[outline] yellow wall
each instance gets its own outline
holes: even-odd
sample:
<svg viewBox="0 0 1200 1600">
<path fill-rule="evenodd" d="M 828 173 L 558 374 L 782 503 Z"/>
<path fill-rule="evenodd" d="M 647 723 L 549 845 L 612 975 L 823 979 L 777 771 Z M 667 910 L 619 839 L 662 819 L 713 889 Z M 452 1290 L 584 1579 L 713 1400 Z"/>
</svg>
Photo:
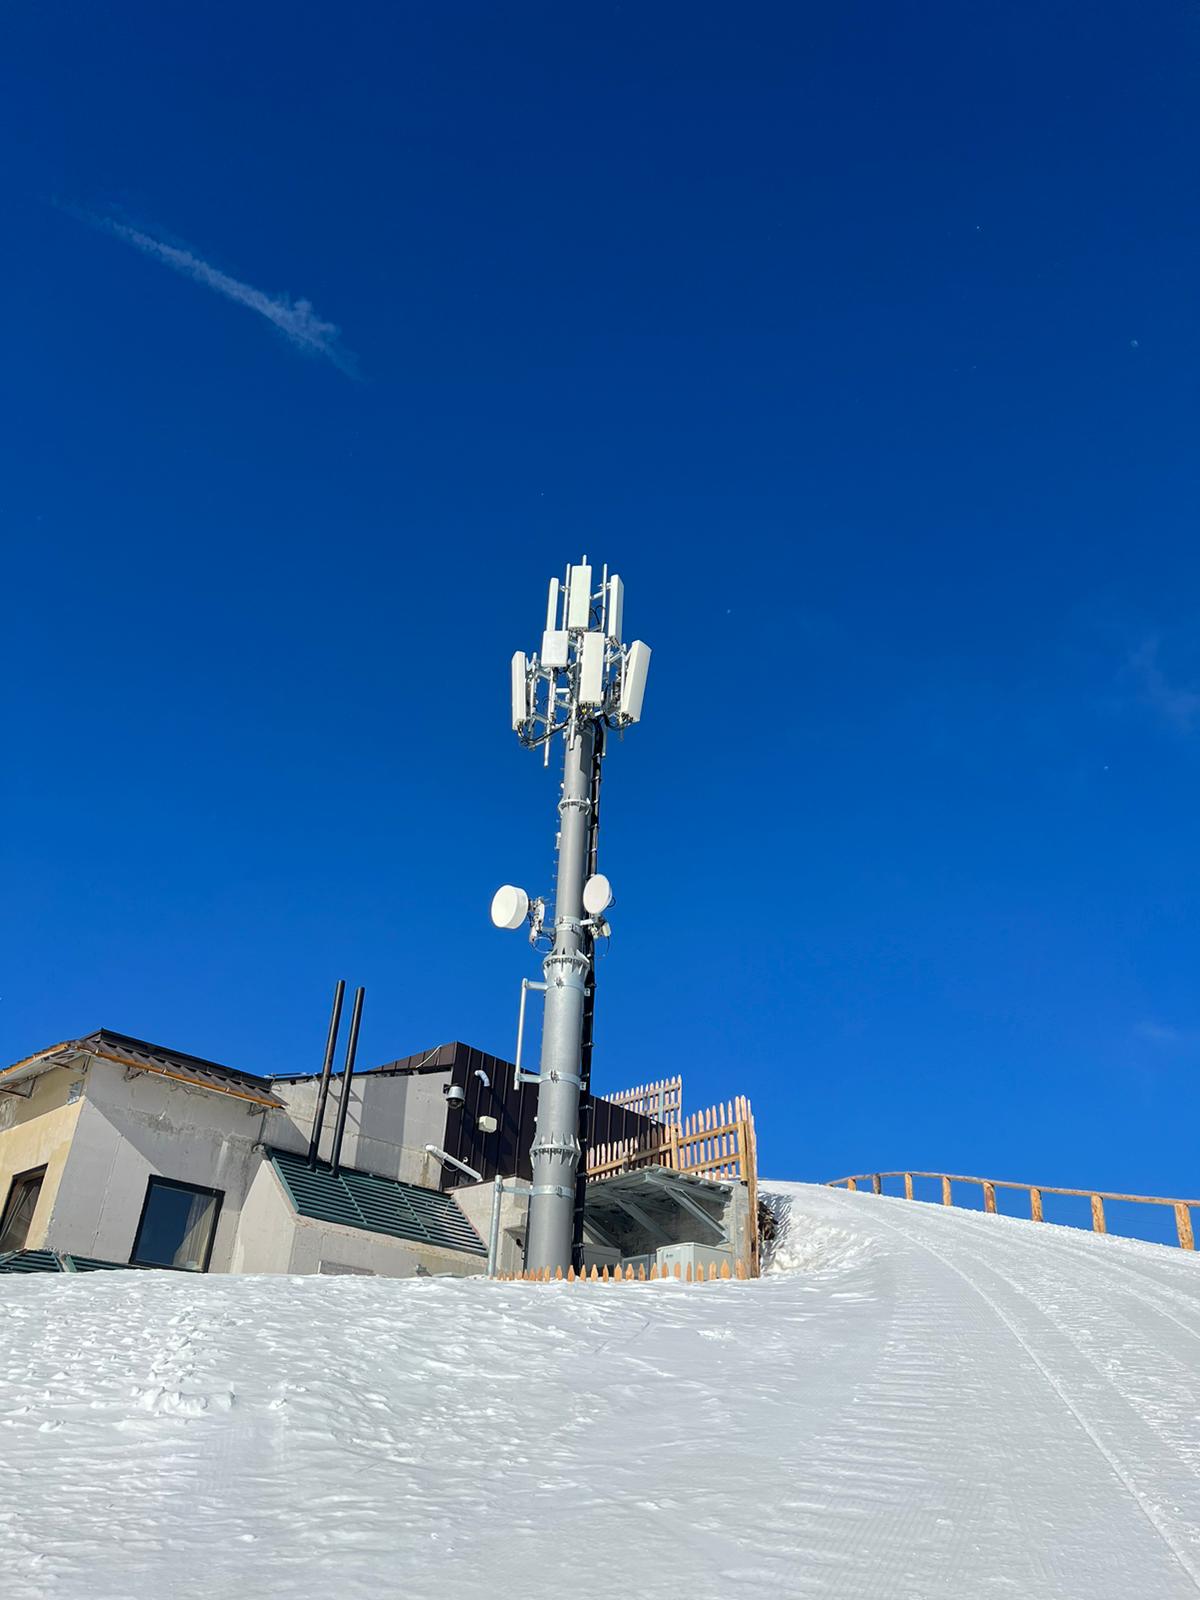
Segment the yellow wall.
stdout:
<svg viewBox="0 0 1200 1600">
<path fill-rule="evenodd" d="M 32 1249 L 44 1247 L 51 1214 L 74 1131 L 83 1103 L 82 1095 L 72 1104 L 67 1104 L 69 1088 L 82 1077 L 77 1069 L 59 1067 L 33 1080 L 33 1092 L 29 1099 L 10 1094 L 0 1095 L 0 1207 L 6 1202 L 13 1176 L 43 1166 L 47 1169 L 25 1247 Z"/>
</svg>

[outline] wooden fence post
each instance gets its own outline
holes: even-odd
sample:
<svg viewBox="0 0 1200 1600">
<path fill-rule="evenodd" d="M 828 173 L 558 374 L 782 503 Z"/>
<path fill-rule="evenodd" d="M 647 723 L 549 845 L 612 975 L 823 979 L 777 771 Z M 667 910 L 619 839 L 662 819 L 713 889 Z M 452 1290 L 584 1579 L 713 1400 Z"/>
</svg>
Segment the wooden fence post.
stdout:
<svg viewBox="0 0 1200 1600">
<path fill-rule="evenodd" d="M 847 1191 L 855 1191 L 869 1182 L 873 1193 L 882 1194 L 883 1177 L 903 1178 L 905 1199 L 914 1199 L 914 1179 L 916 1175 L 940 1178 L 942 1205 L 954 1205 L 953 1181 L 977 1184 L 981 1187 L 983 1211 L 989 1214 L 998 1214 L 997 1187 L 1028 1191 L 1031 1220 L 1037 1223 L 1044 1222 L 1044 1194 L 1087 1197 L 1090 1202 L 1092 1228 L 1095 1233 L 1106 1235 L 1108 1231 L 1105 1204 L 1108 1200 L 1173 1207 L 1179 1247 L 1190 1252 L 1196 1249 L 1192 1207 L 1200 1207 L 1200 1200 L 1177 1200 L 1169 1198 L 1067 1188 L 1056 1188 L 972 1177 L 953 1179 L 949 1174 L 899 1172 L 867 1173 L 826 1181 L 829 1187 L 844 1186 Z M 747 1276 L 757 1276 L 753 1265 Z"/>
</svg>

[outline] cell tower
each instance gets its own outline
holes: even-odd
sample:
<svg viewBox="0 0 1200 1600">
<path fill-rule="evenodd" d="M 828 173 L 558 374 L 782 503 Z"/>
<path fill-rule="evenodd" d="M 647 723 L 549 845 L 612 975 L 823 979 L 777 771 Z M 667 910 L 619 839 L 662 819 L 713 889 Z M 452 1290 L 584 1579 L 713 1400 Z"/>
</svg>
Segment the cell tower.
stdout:
<svg viewBox="0 0 1200 1600">
<path fill-rule="evenodd" d="M 545 901 L 507 884 L 494 895 L 490 915 L 495 926 L 515 930 L 528 923 L 532 945 L 548 944 L 541 983 L 523 980 L 516 1061 L 518 1081 L 536 1083 L 538 1096 L 525 1257 L 527 1268 L 567 1269 L 579 1240 L 575 1214 L 582 1215 L 580 1105 L 589 1085 L 594 938 L 609 931 L 605 916 L 613 895 L 607 878 L 597 872 L 600 770 L 607 728 L 621 729 L 640 720 L 651 650 L 644 642 L 622 643 L 623 583 L 604 568 L 598 588 L 593 588 L 593 567 L 585 559 L 551 582 L 540 654 L 514 653 L 511 667 L 512 727 L 525 747 L 542 747 L 547 766 L 551 742 L 561 735 L 564 747 L 553 918 L 548 921 Z M 526 1074 L 520 1064 L 527 990 L 544 993 L 544 1018 L 539 1072 Z"/>
</svg>

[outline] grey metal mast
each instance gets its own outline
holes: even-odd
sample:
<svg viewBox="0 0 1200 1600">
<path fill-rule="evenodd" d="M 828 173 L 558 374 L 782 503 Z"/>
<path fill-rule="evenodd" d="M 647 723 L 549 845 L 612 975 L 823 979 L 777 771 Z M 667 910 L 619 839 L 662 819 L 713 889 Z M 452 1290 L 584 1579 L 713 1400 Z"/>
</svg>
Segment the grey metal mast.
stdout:
<svg viewBox="0 0 1200 1600">
<path fill-rule="evenodd" d="M 583 723 L 565 749 L 560 819 L 552 949 L 543 962 L 545 993 L 535 1140 L 531 1150 L 532 1178 L 525 1258 L 528 1268 L 569 1266 L 571 1262 L 579 1141 L 583 1017 L 590 964 L 582 898 L 586 874 L 589 840 L 594 730 L 590 722 Z"/>
<path fill-rule="evenodd" d="M 550 741 L 562 735 L 564 748 L 553 921 L 547 927 L 545 903 L 512 886 L 502 886 L 492 901 L 492 920 L 497 926 L 515 929 L 529 922 L 531 943 L 549 939 L 541 984 L 523 980 L 517 1055 L 518 1081 L 537 1083 L 538 1100 L 525 1256 L 528 1269 L 567 1269 L 571 1262 L 580 1149 L 579 1132 L 583 1029 L 593 941 L 597 932 L 609 932 L 603 916 L 612 898 L 607 878 L 592 870 L 594 847 L 592 811 L 605 725 L 621 728 L 639 720 L 651 650 L 639 641 L 624 647 L 621 638 L 623 587 L 620 579 L 605 572 L 595 592 L 587 559 L 569 568 L 564 583 L 552 579 L 540 655 L 515 654 L 512 661 L 512 726 L 525 746 L 542 746 L 548 762 Z M 531 988 L 545 993 L 540 1072 L 525 1073 L 520 1063 L 526 993 Z"/>
</svg>

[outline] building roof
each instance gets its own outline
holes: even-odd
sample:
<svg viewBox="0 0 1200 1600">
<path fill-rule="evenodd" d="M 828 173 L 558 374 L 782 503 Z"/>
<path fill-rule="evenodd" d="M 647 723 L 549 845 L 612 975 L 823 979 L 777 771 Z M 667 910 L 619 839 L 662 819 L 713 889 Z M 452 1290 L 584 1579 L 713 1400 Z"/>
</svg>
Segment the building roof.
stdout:
<svg viewBox="0 0 1200 1600">
<path fill-rule="evenodd" d="M 103 1028 L 77 1039 L 53 1045 L 0 1071 L 0 1090 L 58 1067 L 72 1065 L 88 1057 L 110 1061 L 131 1070 L 163 1077 L 268 1108 L 282 1108 L 284 1102 L 272 1093 L 270 1079 Z"/>
<path fill-rule="evenodd" d="M 451 1195 L 344 1167 L 336 1176 L 324 1163 L 312 1170 L 303 1157 L 276 1148 L 270 1152 L 272 1163 L 299 1215 L 479 1256 L 487 1254 L 483 1242 Z"/>
<path fill-rule="evenodd" d="M 411 1055 L 367 1068 L 356 1068 L 355 1077 L 382 1075 L 399 1075 L 443 1071 L 453 1067 L 460 1054 L 470 1048 L 459 1041 L 451 1041 Z M 271 1081 L 291 1083 L 307 1081 L 318 1075 L 319 1068 L 297 1074 L 276 1074 Z M 334 1073 L 340 1075 L 341 1066 L 335 1064 Z"/>
<path fill-rule="evenodd" d="M 725 1213 L 734 1184 L 653 1164 L 588 1180 L 586 1195 L 585 1226 L 598 1227 L 609 1240 L 624 1249 L 630 1233 L 639 1236 L 638 1248 L 644 1250 L 647 1237 L 655 1246 L 698 1240 L 707 1246 L 731 1243 Z M 697 1237 L 697 1224 L 705 1230 Z"/>
</svg>

